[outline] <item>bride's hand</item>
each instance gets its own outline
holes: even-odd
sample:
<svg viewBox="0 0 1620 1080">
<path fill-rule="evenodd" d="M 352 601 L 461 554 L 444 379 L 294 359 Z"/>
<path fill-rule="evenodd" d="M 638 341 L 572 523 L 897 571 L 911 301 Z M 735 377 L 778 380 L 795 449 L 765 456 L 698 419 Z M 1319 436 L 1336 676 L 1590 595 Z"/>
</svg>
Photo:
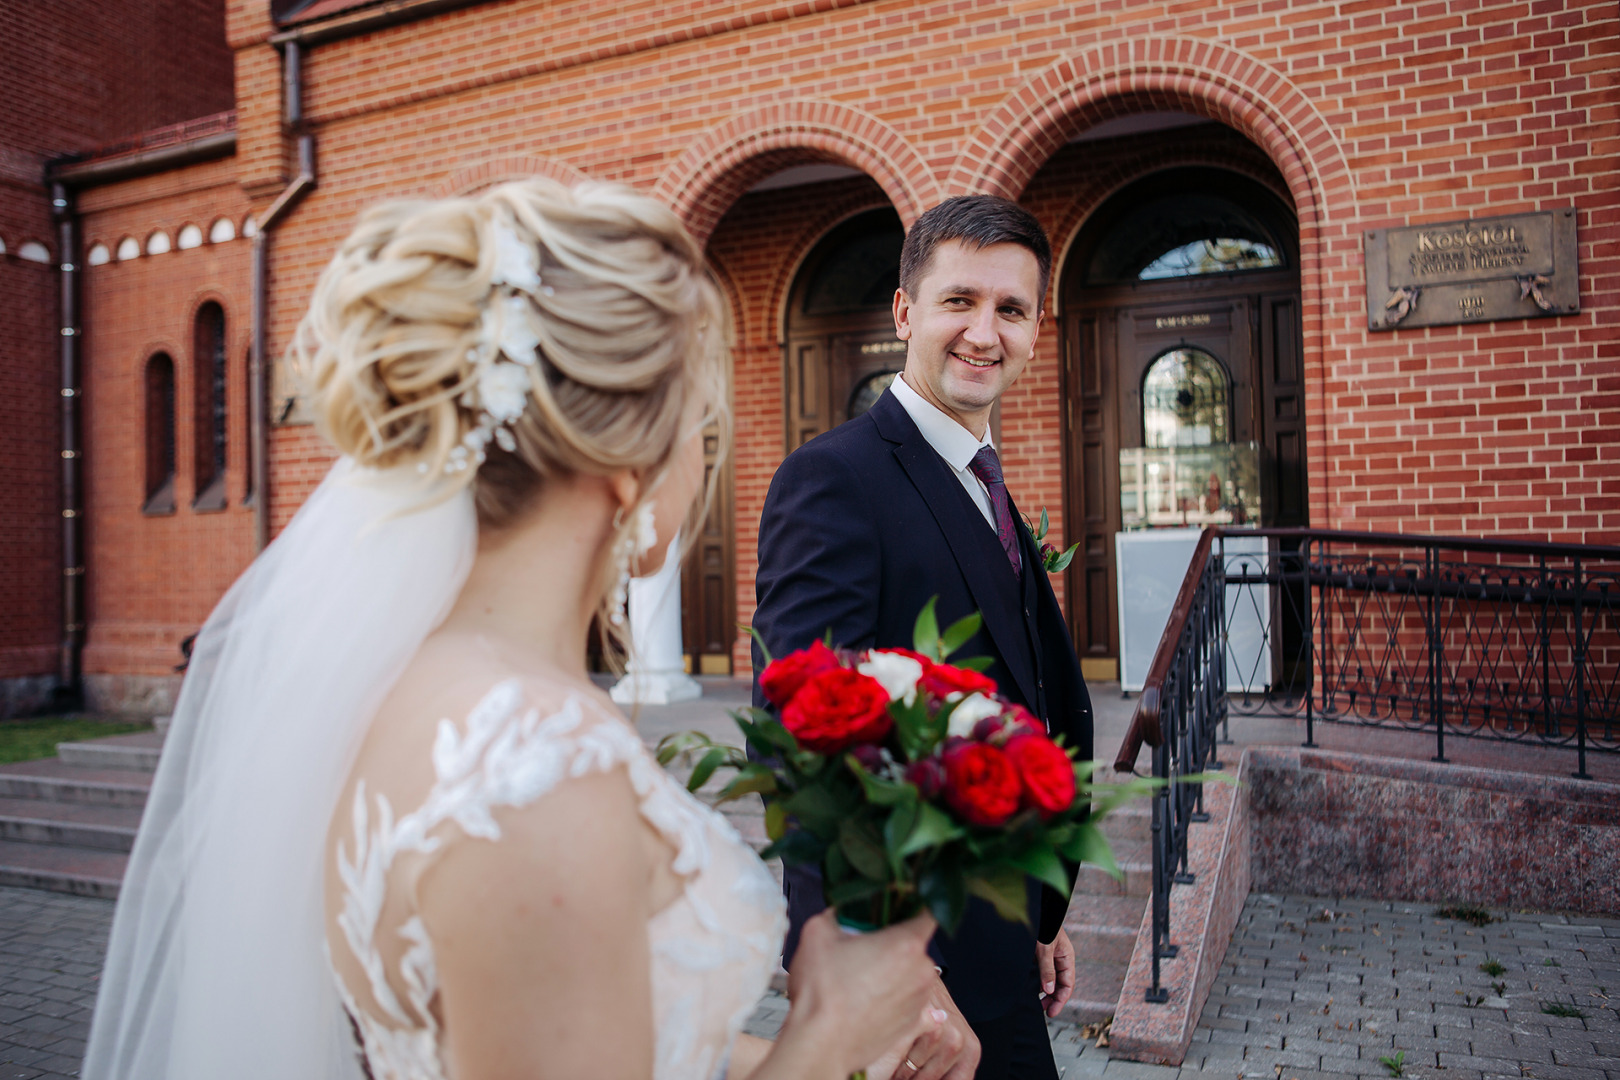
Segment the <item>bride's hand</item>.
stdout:
<svg viewBox="0 0 1620 1080">
<path fill-rule="evenodd" d="M 784 1039 L 792 1027 L 815 1032 L 823 1053 L 836 1055 L 843 1076 L 861 1069 L 898 1044 L 903 1046 L 946 1020 L 946 1013 L 930 1005 L 930 997 L 937 983 L 936 970 L 926 948 L 938 924 L 926 913 L 879 932 L 851 935 L 840 931 L 830 909 L 805 923 L 788 987 L 793 1006 L 784 1029 Z"/>
</svg>

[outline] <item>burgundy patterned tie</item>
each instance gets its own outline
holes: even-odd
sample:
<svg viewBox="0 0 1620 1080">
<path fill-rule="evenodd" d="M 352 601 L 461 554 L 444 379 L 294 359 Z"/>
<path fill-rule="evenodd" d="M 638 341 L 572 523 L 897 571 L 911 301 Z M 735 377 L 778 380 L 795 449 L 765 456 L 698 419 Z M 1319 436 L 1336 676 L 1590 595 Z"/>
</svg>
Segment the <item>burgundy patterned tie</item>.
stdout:
<svg viewBox="0 0 1620 1080">
<path fill-rule="evenodd" d="M 998 537 L 1011 563 L 1015 576 L 1021 578 L 1022 568 L 1018 537 L 1015 529 L 1002 471 L 995 449 L 987 445 L 980 448 L 968 466 L 969 470 L 984 484 L 988 492 L 994 515 Z"/>
</svg>

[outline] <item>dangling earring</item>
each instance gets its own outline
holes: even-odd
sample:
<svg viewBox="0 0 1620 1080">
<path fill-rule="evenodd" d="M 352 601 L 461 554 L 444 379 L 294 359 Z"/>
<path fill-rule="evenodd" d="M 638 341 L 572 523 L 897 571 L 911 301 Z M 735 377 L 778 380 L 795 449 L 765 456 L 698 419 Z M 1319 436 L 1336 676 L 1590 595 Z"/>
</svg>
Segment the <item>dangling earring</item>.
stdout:
<svg viewBox="0 0 1620 1080">
<path fill-rule="evenodd" d="M 610 607 L 609 621 L 616 627 L 622 627 L 626 620 L 630 566 L 635 540 L 630 531 L 623 528 L 623 507 L 615 510 L 613 525 L 616 535 L 613 547 L 614 558 L 617 574 Z"/>
<path fill-rule="evenodd" d="M 624 528 L 623 508 L 616 509 L 612 526 L 618 534 L 614 543 L 614 555 L 617 575 L 610 613 L 610 623 L 620 628 L 625 624 L 632 559 L 638 561 L 656 546 L 657 538 L 655 515 L 651 503 L 644 502 L 637 508 L 631 528 Z"/>
</svg>

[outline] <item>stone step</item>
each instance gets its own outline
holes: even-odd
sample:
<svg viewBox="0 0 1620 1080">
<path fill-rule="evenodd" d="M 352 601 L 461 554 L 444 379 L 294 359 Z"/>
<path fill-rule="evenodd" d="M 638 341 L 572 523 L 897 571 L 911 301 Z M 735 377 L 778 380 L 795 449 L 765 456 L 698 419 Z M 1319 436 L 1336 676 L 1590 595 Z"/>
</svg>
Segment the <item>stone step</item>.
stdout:
<svg viewBox="0 0 1620 1080">
<path fill-rule="evenodd" d="M 1102 894 L 1075 893 L 1066 916 L 1066 925 L 1082 926 L 1089 925 L 1102 925 L 1129 929 L 1134 932 L 1140 925 L 1147 906 L 1146 898 L 1119 895 L 1116 886 L 1110 893 Z M 1113 886 L 1111 877 L 1108 882 Z"/>
<path fill-rule="evenodd" d="M 135 808 L 31 799 L 0 798 L 0 839 L 39 844 L 53 844 L 127 853 L 131 850 L 143 811 Z"/>
<path fill-rule="evenodd" d="M 1102 821 L 1101 829 L 1117 850 L 1122 844 L 1133 844 L 1146 845 L 1151 838 L 1151 804 L 1145 799 L 1115 808 Z"/>
<path fill-rule="evenodd" d="M 111 899 L 117 897 L 127 862 L 127 854 L 82 847 L 61 846 L 0 840 L 0 885 L 38 889 Z"/>
<path fill-rule="evenodd" d="M 58 758 L 63 764 L 85 768 L 112 769 L 149 773 L 155 772 L 163 743 L 163 736 L 154 730 L 57 744 Z"/>
<path fill-rule="evenodd" d="M 66 764 L 55 758 L 0 765 L 0 798 L 29 799 L 58 803 L 78 803 L 140 810 L 144 808 L 151 780 L 151 774 L 127 769 L 91 768 Z"/>
<path fill-rule="evenodd" d="M 1062 1020 L 1082 1025 L 1099 1022 L 1114 1015 L 1126 974 L 1127 964 L 1122 962 L 1107 962 L 1077 958 L 1075 987 L 1062 1013 Z"/>
<path fill-rule="evenodd" d="M 1065 926 L 1077 957 L 1084 957 L 1094 961 L 1125 964 L 1129 962 L 1136 941 L 1136 929 L 1103 925 L 1073 924 L 1066 922 Z"/>
<path fill-rule="evenodd" d="M 1118 866 L 1124 873 L 1124 881 L 1118 881 L 1102 870 L 1089 864 L 1081 867 L 1076 879 L 1075 892 L 1103 896 L 1147 897 L 1151 893 L 1152 879 L 1152 861 L 1142 861 L 1119 859 Z"/>
</svg>

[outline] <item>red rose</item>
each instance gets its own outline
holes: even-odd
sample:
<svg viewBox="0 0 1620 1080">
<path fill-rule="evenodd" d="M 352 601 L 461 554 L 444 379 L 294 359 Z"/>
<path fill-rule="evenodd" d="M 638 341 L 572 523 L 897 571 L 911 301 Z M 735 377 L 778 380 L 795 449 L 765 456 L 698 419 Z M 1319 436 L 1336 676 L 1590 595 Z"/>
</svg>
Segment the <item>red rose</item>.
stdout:
<svg viewBox="0 0 1620 1080">
<path fill-rule="evenodd" d="M 886 763 L 882 752 L 878 747 L 865 743 L 852 747 L 850 752 L 860 766 L 870 773 L 883 773 L 886 769 Z"/>
<path fill-rule="evenodd" d="M 807 649 L 794 651 L 770 663 L 764 670 L 760 679 L 761 689 L 768 701 L 781 708 L 789 702 L 809 678 L 821 672 L 840 666 L 837 655 L 819 639 Z"/>
<path fill-rule="evenodd" d="M 1006 742 L 1005 755 L 1012 763 L 1021 781 L 1025 805 L 1036 808 L 1044 819 L 1070 808 L 1075 798 L 1076 788 L 1073 763 L 1063 749 L 1045 735 L 1020 733 Z"/>
<path fill-rule="evenodd" d="M 960 692 L 964 694 L 981 693 L 988 697 L 996 692 L 995 681 L 978 672 L 945 664 L 926 665 L 919 686 L 932 697 L 944 699 L 953 693 Z"/>
<path fill-rule="evenodd" d="M 888 712 L 889 694 L 876 679 L 842 667 L 835 667 L 810 675 L 783 709 L 781 721 L 805 749 L 824 754 L 834 754 L 854 744 L 876 742 L 882 739 L 892 727 L 893 721 Z"/>
<path fill-rule="evenodd" d="M 1026 708 L 1016 704 L 1006 704 L 1005 709 L 1001 714 L 980 720 L 970 732 L 971 740 L 982 742 L 991 742 L 1003 746 L 1007 740 L 1017 735 L 1029 733 L 1044 733 L 1044 728 Z"/>
<path fill-rule="evenodd" d="M 945 785 L 946 775 L 944 767 L 937 757 L 926 757 L 913 762 L 905 771 L 905 779 L 917 787 L 921 796 L 926 799 L 933 799 Z"/>
<path fill-rule="evenodd" d="M 948 749 L 944 755 L 946 776 L 945 799 L 963 820 L 976 825 L 997 826 L 1006 822 L 1019 808 L 1022 786 L 1012 762 L 1001 749 L 985 743 L 968 743 Z"/>
<path fill-rule="evenodd" d="M 1006 722 L 1006 731 L 1011 734 L 1024 732 L 1045 735 L 1045 726 L 1033 713 L 1023 706 L 1015 704 L 1009 704 L 1003 715 Z"/>
</svg>

